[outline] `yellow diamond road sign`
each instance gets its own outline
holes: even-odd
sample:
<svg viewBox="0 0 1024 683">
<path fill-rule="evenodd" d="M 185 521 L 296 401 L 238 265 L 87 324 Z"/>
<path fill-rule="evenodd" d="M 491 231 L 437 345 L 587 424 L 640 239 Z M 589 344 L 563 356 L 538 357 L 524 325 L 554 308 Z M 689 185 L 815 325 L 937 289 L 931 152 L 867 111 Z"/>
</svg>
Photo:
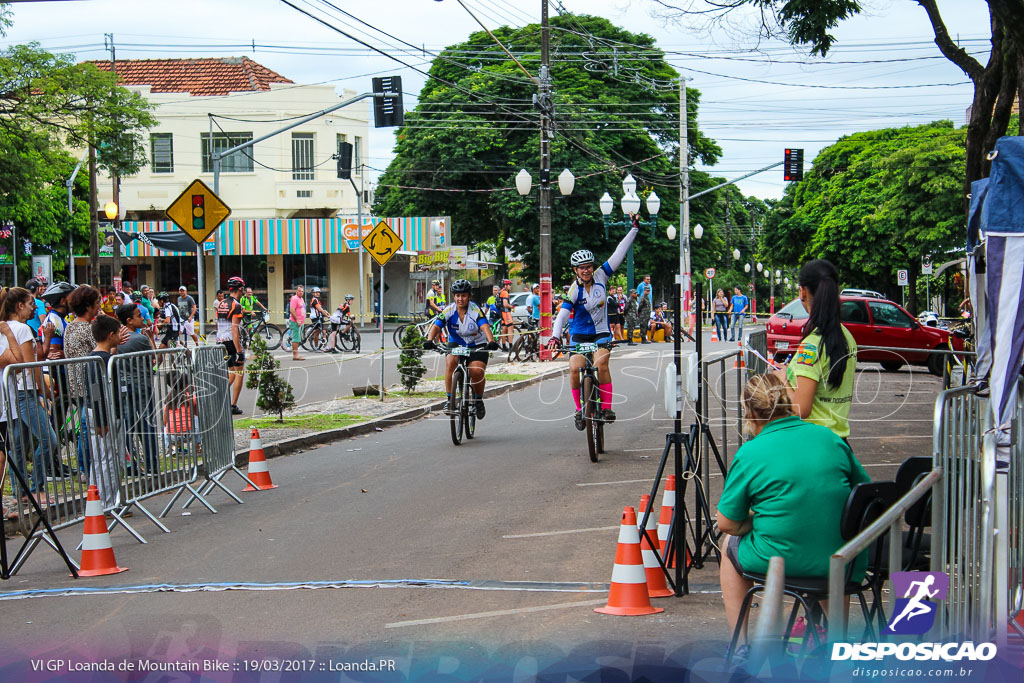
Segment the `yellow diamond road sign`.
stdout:
<svg viewBox="0 0 1024 683">
<path fill-rule="evenodd" d="M 379 265 L 384 266 L 403 245 L 403 241 L 391 228 L 386 222 L 380 221 L 374 228 L 362 241 L 364 247 Z"/>
<path fill-rule="evenodd" d="M 199 245 L 230 215 L 231 210 L 206 184 L 196 178 L 165 211 L 166 215 L 192 239 Z"/>
</svg>

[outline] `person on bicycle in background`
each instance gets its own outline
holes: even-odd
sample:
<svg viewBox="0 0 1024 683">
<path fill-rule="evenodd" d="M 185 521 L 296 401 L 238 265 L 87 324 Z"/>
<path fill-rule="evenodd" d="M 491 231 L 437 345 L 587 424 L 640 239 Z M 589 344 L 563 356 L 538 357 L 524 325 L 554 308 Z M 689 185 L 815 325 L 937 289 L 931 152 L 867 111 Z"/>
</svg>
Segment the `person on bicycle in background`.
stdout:
<svg viewBox="0 0 1024 683">
<path fill-rule="evenodd" d="M 489 323 L 494 323 L 500 320 L 500 314 L 498 310 L 498 297 L 501 287 L 496 284 L 492 286 L 492 293 L 486 301 L 485 308 Z"/>
<path fill-rule="evenodd" d="M 454 301 L 446 306 L 430 327 L 423 349 L 430 350 L 435 348 L 434 340 L 438 338 L 443 329 L 447 329 L 449 346 L 463 346 L 474 350 L 469 357 L 469 373 L 474 399 L 471 409 L 475 411 L 476 419 L 482 420 L 486 414 L 482 397 L 485 387 L 485 373 L 489 351 L 497 350 L 498 346 L 483 311 L 477 304 L 470 301 L 472 285 L 468 280 L 460 279 L 452 283 L 451 290 Z M 458 362 L 458 357 L 449 354 L 446 359 L 445 388 L 448 398 L 444 408 L 448 410 L 452 389 L 452 375 Z"/>
<path fill-rule="evenodd" d="M 265 312 L 268 310 L 255 296 L 251 287 L 246 287 L 244 295 L 239 300 L 240 305 L 242 306 L 244 322 L 249 322 L 252 318 L 256 311 L 257 306 Z"/>
<path fill-rule="evenodd" d="M 312 348 L 318 349 L 321 340 L 320 337 L 327 334 L 323 324 L 329 317 L 329 315 L 322 305 L 321 289 L 315 285 L 311 290 L 311 296 L 309 308 L 309 316 L 313 326 L 311 342 Z"/>
<path fill-rule="evenodd" d="M 176 344 L 180 334 L 182 322 L 177 305 L 171 301 L 167 292 L 160 292 L 158 296 L 157 321 L 162 338 L 159 344 L 159 348 L 168 348 L 173 340 Z"/>
<path fill-rule="evenodd" d="M 502 287 L 499 293 L 497 301 L 498 309 L 501 315 L 501 343 L 506 344 L 511 344 L 512 337 L 514 333 L 514 323 L 512 315 L 514 308 L 509 299 L 509 290 L 512 284 L 511 280 L 506 278 L 502 282 Z"/>
<path fill-rule="evenodd" d="M 425 306 L 425 313 L 428 318 L 433 318 L 442 312 L 446 305 L 446 300 L 442 290 L 439 280 L 433 280 L 431 284 L 431 291 L 427 294 Z"/>
<path fill-rule="evenodd" d="M 631 214 L 632 227 L 609 258 L 595 271 L 594 254 L 588 250 L 578 250 L 571 255 L 570 262 L 577 279 L 571 286 L 553 325 L 552 336 L 548 343 L 549 348 L 554 348 L 560 344 L 559 338 L 569 316 L 572 312 L 570 344 L 587 343 L 607 344 L 613 341 L 608 320 L 607 299 L 607 283 L 609 278 L 621 264 L 634 240 L 639 228 L 636 215 Z M 597 368 L 601 407 L 599 418 L 610 424 L 617 417 L 611 408 L 612 384 L 609 366 L 610 348 L 599 348 L 594 355 L 594 363 Z M 581 405 L 580 371 L 585 365 L 584 356 L 573 353 L 570 357 L 570 373 L 571 389 L 576 411 L 574 418 L 576 428 L 581 431 L 586 428 Z"/>
<path fill-rule="evenodd" d="M 218 305 L 216 311 L 217 328 L 216 341 L 224 346 L 229 376 L 229 387 L 232 391 L 230 411 L 232 415 L 242 414 L 242 410 L 236 405 L 242 388 L 245 359 L 245 351 L 241 342 L 241 330 L 242 308 L 236 297 L 240 296 L 246 285 L 241 277 L 230 277 L 228 281 L 228 293 Z"/>
<path fill-rule="evenodd" d="M 335 348 L 339 332 L 346 334 L 352 329 L 353 319 L 351 308 L 351 303 L 355 297 L 351 294 L 347 294 L 344 298 L 344 303 L 338 306 L 330 318 L 331 326 L 331 330 L 327 346 L 327 353 L 337 353 Z M 346 325 L 344 330 L 340 330 L 342 325 Z"/>
</svg>

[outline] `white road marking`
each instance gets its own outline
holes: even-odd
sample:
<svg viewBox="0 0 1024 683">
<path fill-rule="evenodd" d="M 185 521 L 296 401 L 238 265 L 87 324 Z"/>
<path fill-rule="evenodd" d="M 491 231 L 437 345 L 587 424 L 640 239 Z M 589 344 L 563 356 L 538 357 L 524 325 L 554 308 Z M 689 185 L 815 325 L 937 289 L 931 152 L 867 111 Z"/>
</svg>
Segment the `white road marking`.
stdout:
<svg viewBox="0 0 1024 683">
<path fill-rule="evenodd" d="M 651 479 L 637 479 L 633 480 L 629 480 L 606 482 L 578 483 L 576 484 L 580 487 L 609 485 L 625 484 L 649 482 Z"/>
<path fill-rule="evenodd" d="M 593 528 L 589 528 L 543 532 L 515 535 L 505 535 L 501 538 L 508 539 L 513 539 L 539 537 L 599 531 L 603 531 L 619 529 L 621 525 L 608 526 Z"/>
<path fill-rule="evenodd" d="M 385 624 L 385 628 L 395 628 L 442 623 L 465 620 L 522 614 L 559 609 L 586 607 L 607 604 L 607 598 L 603 599 L 522 608 L 458 615 L 417 620 L 413 620 L 389 623 Z"/>
</svg>

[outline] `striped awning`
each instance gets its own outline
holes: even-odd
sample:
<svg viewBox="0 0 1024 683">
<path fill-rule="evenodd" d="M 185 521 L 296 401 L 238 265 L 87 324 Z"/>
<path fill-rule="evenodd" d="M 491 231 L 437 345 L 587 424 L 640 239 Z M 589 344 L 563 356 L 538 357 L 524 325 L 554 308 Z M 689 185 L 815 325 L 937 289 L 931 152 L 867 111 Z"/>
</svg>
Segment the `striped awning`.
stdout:
<svg viewBox="0 0 1024 683">
<path fill-rule="evenodd" d="M 229 219 L 217 229 L 221 255 L 338 254 L 354 251 L 360 237 L 355 216 L 334 218 L 288 219 L 279 218 L 259 219 Z M 430 227 L 439 222 L 442 226 L 442 239 L 447 240 L 449 217 L 392 217 L 382 218 L 366 216 L 362 222 L 364 235 L 382 219 L 403 239 L 403 251 L 421 251 L 431 249 Z M 121 226 L 128 233 L 178 230 L 171 221 L 124 221 Z M 140 241 L 134 241 L 125 248 L 126 257 L 187 255 L 187 252 L 169 252 L 156 250 Z"/>
</svg>

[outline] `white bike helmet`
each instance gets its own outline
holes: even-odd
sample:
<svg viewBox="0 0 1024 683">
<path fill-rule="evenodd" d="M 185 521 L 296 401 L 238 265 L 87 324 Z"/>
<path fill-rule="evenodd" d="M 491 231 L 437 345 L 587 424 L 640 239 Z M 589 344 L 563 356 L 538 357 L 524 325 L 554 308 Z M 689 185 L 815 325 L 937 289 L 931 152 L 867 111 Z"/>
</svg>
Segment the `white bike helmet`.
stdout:
<svg viewBox="0 0 1024 683">
<path fill-rule="evenodd" d="M 572 253 L 570 260 L 572 267 L 577 267 L 584 264 L 594 262 L 594 255 L 590 250 L 582 249 Z"/>
</svg>

